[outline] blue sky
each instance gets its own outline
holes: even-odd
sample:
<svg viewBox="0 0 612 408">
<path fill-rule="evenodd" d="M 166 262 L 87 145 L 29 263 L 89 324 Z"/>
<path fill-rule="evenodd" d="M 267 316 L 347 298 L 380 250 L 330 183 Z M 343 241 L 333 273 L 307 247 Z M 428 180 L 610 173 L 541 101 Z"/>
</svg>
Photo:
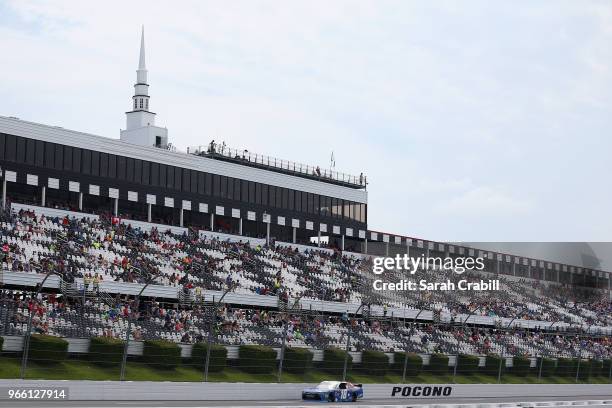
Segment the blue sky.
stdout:
<svg viewBox="0 0 612 408">
<path fill-rule="evenodd" d="M 0 114 L 117 138 L 130 105 L 138 57 L 140 25 L 145 25 L 152 110 L 158 113 L 158 124 L 168 126 L 170 138 L 179 148 L 223 139 L 229 146 L 326 167 L 334 150 L 337 170 L 369 176 L 369 228 L 429 239 L 461 241 L 612 241 L 612 163 L 612 1 L 432 1 L 303 1 L 182 2 L 173 8 L 161 2 L 0 1 Z"/>
</svg>

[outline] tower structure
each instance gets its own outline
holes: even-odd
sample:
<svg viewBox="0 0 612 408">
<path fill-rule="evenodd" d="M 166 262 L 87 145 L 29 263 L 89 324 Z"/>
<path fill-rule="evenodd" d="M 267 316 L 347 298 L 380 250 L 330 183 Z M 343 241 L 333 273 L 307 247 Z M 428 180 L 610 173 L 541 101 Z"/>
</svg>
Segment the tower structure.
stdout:
<svg viewBox="0 0 612 408">
<path fill-rule="evenodd" d="M 148 78 L 148 72 L 146 68 L 144 27 L 142 29 L 138 69 L 137 70 L 137 80 L 134 86 L 135 91 L 132 100 L 132 110 L 126 113 L 126 129 L 120 131 L 120 139 L 126 142 L 139 145 L 160 147 L 164 148 L 168 146 L 168 142 L 167 129 L 155 125 L 155 113 L 150 111 L 150 102 Z"/>
</svg>

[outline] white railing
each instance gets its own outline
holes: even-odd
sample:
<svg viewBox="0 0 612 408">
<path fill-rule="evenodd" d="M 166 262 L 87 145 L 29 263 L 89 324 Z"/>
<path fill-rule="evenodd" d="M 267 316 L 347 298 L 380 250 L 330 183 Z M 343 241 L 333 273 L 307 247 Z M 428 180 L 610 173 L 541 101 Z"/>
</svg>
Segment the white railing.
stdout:
<svg viewBox="0 0 612 408">
<path fill-rule="evenodd" d="M 228 147 L 224 145 L 212 144 L 205 146 L 193 146 L 187 148 L 187 153 L 199 156 L 209 157 L 213 158 L 218 157 L 223 157 L 235 161 L 256 165 L 275 168 L 285 171 L 317 178 L 323 180 L 330 180 L 348 184 L 358 187 L 366 188 L 367 184 L 367 177 L 362 174 L 358 176 L 351 175 L 330 169 L 325 169 L 318 166 L 307 165 L 274 157 L 251 152 L 246 149 L 237 149 Z"/>
</svg>

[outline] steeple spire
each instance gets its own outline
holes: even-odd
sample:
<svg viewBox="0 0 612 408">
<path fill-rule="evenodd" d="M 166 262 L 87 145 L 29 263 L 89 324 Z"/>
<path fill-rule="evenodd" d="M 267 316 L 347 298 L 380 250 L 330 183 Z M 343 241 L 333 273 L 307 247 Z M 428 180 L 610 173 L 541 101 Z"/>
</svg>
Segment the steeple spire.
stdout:
<svg viewBox="0 0 612 408">
<path fill-rule="evenodd" d="M 132 100 L 132 112 L 138 112 L 147 113 L 147 115 L 136 115 L 139 119 L 137 123 L 141 126 L 146 125 L 154 125 L 154 114 L 149 109 L 150 98 L 148 93 L 149 87 L 147 80 L 148 72 L 146 68 L 145 57 L 144 24 L 142 27 L 140 47 L 139 62 L 138 69 L 136 70 L 137 76 L 137 80 L 134 86 L 135 91 Z"/>
<path fill-rule="evenodd" d="M 144 24 L 141 31 L 141 35 L 139 59 L 138 69 L 136 70 L 137 76 L 137 80 L 134 86 L 134 94 L 132 98 L 132 110 L 126 113 L 126 129 L 121 131 L 121 139 L 130 143 L 147 146 L 156 146 L 160 147 L 168 145 L 167 129 L 155 126 L 155 113 L 150 111 L 149 85 L 147 80 L 148 72 L 146 68 L 145 55 Z"/>
<path fill-rule="evenodd" d="M 137 72 L 137 85 L 142 84 L 147 85 L 147 72 L 145 60 L 145 51 L 144 28 L 144 24 L 142 27 L 141 38 L 140 53 L 139 60 L 139 64 Z"/>
<path fill-rule="evenodd" d="M 144 25 L 142 26 L 141 39 L 140 52 L 139 65 L 138 69 L 141 70 L 146 70 L 145 57 L 145 50 L 144 29 Z"/>
</svg>

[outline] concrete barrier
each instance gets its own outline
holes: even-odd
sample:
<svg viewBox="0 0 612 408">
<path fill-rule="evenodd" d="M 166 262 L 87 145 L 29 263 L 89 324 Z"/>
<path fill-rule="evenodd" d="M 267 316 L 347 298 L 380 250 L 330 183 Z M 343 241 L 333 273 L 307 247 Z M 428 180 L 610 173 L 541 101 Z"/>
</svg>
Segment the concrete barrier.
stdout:
<svg viewBox="0 0 612 408">
<path fill-rule="evenodd" d="M 67 381 L 36 380 L 0 380 L 0 388 L 66 388 L 70 400 L 144 400 L 149 401 L 158 400 L 247 401 L 300 400 L 302 389 L 313 385 L 300 383 L 290 384 L 170 382 Z M 512 397 L 527 401 L 532 397 L 548 397 L 552 400 L 563 397 L 587 397 L 593 400 L 612 399 L 612 387 L 608 384 L 601 385 L 583 384 L 406 384 L 365 384 L 364 389 L 364 403 L 368 400 L 387 400 L 392 403 L 400 404 L 417 400 L 425 403 L 432 398 L 438 400 L 448 398 L 449 403 L 458 398 L 482 398 L 485 404 L 487 398 L 503 398 Z M 435 396 L 431 393 L 434 387 L 450 388 L 450 392 Z M 406 393 L 406 387 L 410 388 Z"/>
</svg>

